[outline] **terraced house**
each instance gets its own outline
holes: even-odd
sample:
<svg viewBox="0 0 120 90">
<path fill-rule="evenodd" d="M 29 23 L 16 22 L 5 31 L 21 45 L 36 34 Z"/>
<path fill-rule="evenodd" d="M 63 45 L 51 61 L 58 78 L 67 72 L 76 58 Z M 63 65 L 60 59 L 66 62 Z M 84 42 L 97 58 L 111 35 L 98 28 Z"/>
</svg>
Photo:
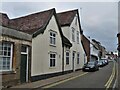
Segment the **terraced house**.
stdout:
<svg viewBox="0 0 120 90">
<path fill-rule="evenodd" d="M 63 35 L 67 37 L 67 38 L 72 44 L 72 46 L 70 50 L 69 50 L 65 48 L 64 51 L 64 57 L 66 57 L 66 59 L 64 61 L 65 65 L 64 63 L 64 71 L 73 71 L 80 70 L 84 64 L 86 61 L 87 63 L 87 59 L 85 51 L 81 42 L 81 36 L 83 32 L 81 28 L 79 14 L 78 9 L 74 10 L 73 10 L 62 12 L 57 14 L 58 20 L 62 29 Z M 69 60 L 68 58 L 69 56 Z"/>
<path fill-rule="evenodd" d="M 16 84 L 17 83 L 24 82 L 25 80 L 27 83 L 30 78 L 30 69 L 28 69 L 32 66 L 30 65 L 31 57 L 31 45 L 32 41 L 31 43 L 32 36 L 26 33 L 18 31 L 18 30 L 10 28 L 9 24 L 10 22 L 10 20 L 6 14 L 0 13 L 2 14 L 0 14 L 2 18 L 1 17 L 0 24 L 0 33 L 1 31 L 0 40 L 0 74 L 2 77 L 2 86 L 5 87 L 9 87 Z"/>
<path fill-rule="evenodd" d="M 85 49 L 81 41 L 81 36 L 83 32 L 81 28 L 78 10 L 73 10 L 60 13 L 56 14 L 56 10 L 54 8 L 49 10 L 48 10 L 28 15 L 13 19 L 9 19 L 7 15 L 1 13 L 2 17 L 1 23 L 0 30 L 3 33 L 0 37 L 0 43 L 1 41 L 0 50 L 0 70 L 2 77 L 2 82 L 3 86 L 8 87 L 18 84 L 23 83 L 35 81 L 55 76 L 60 75 L 74 71 L 81 69 L 85 62 L 87 62 L 87 57 Z"/>
</svg>

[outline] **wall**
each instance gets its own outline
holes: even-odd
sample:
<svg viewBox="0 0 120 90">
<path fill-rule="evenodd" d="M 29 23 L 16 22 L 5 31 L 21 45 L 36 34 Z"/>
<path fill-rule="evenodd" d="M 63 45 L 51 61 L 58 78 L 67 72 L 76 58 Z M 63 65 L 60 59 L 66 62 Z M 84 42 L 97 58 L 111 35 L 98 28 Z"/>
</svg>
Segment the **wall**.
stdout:
<svg viewBox="0 0 120 90">
<path fill-rule="evenodd" d="M 65 68 L 65 70 L 71 70 L 72 66 L 73 66 L 72 63 L 72 52 L 75 51 L 76 52 L 75 56 L 74 67 L 75 70 L 80 69 L 81 69 L 84 64 L 84 57 L 86 60 L 86 56 L 85 58 L 84 55 L 85 53 L 81 43 L 80 31 L 78 19 L 77 17 L 77 25 L 75 25 L 76 19 L 76 17 L 74 17 L 73 21 L 70 26 L 71 27 L 66 26 L 62 27 L 62 31 L 65 37 L 67 37 L 68 40 L 72 43 L 72 47 L 70 49 L 70 65 Z M 72 41 L 72 27 L 75 28 L 75 42 Z M 80 52 L 80 64 L 77 64 L 77 52 Z M 78 30 L 79 32 L 79 38 L 80 36 L 79 41 L 79 45 L 77 42 L 77 35 L 76 34 Z"/>
<path fill-rule="evenodd" d="M 13 62 L 12 60 L 13 64 L 12 67 L 12 71 L 8 72 L 2 72 L 2 85 L 6 87 L 9 86 L 15 85 L 19 83 L 20 83 L 20 68 L 21 54 L 21 45 L 24 44 L 30 46 L 31 46 L 31 42 L 29 41 L 17 39 L 9 36 L 10 37 L 3 35 L 5 36 L 0 36 L 0 43 L 2 41 L 6 41 L 14 43 L 13 44 Z M 29 62 L 31 59 L 31 58 L 29 55 Z M 30 62 L 29 64 L 28 66 L 30 66 Z M 28 70 L 29 74 L 30 74 L 30 73 Z"/>
<path fill-rule="evenodd" d="M 87 61 L 90 61 L 90 41 L 83 35 L 81 35 L 81 39 L 83 44 L 84 49 L 86 52 Z"/>
<path fill-rule="evenodd" d="M 31 76 L 36 76 L 44 74 L 48 74 L 58 72 L 62 72 L 62 42 L 58 27 L 54 16 L 52 16 L 51 20 L 50 20 L 48 25 L 46 29 L 43 34 L 39 34 L 39 35 L 32 39 L 32 60 L 31 64 L 32 62 L 31 68 L 32 66 L 31 72 Z M 57 53 L 56 66 L 57 67 L 52 67 L 52 69 L 49 65 L 49 56 L 50 52 L 55 52 Z M 57 33 L 56 40 L 56 45 L 55 47 L 51 46 L 50 47 L 49 39 L 50 33 L 50 29 L 55 31 Z"/>
</svg>

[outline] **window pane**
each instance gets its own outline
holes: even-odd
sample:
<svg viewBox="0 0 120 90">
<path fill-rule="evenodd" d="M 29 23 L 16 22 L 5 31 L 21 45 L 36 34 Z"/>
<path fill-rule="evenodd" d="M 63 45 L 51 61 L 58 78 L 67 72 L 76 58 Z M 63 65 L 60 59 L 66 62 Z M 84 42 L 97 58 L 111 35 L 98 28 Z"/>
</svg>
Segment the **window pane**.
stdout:
<svg viewBox="0 0 120 90">
<path fill-rule="evenodd" d="M 53 66 L 55 66 L 55 59 L 53 59 Z"/>
<path fill-rule="evenodd" d="M 55 45 L 55 38 L 53 38 L 53 43 L 51 43 Z"/>
<path fill-rule="evenodd" d="M 8 51 L 11 51 L 11 47 L 8 47 Z"/>
<path fill-rule="evenodd" d="M 6 66 L 3 66 L 3 70 L 6 70 Z"/>
<path fill-rule="evenodd" d="M 0 55 L 3 55 L 3 53 L 0 49 Z"/>
<path fill-rule="evenodd" d="M 52 65 L 52 59 L 50 59 L 50 68 Z"/>
<path fill-rule="evenodd" d="M 10 66 L 7 66 L 6 69 L 9 70 L 10 68 Z"/>
<path fill-rule="evenodd" d="M 50 32 L 50 36 L 52 36 L 52 32 Z"/>
<path fill-rule="evenodd" d="M 4 56 L 7 56 L 7 51 L 4 51 Z"/>
<path fill-rule="evenodd" d="M 69 57 L 66 57 L 66 64 L 69 64 Z"/>
<path fill-rule="evenodd" d="M 7 46 L 6 47 L 5 45 L 4 50 L 7 50 Z"/>
<path fill-rule="evenodd" d="M 21 52 L 27 52 L 27 47 L 26 46 L 22 46 L 21 48 Z"/>
<path fill-rule="evenodd" d="M 53 37 L 56 37 L 55 33 L 54 35 L 53 33 Z"/>
<path fill-rule="evenodd" d="M 11 56 L 11 52 L 8 52 L 8 56 Z"/>
<path fill-rule="evenodd" d="M 52 54 L 50 54 L 50 58 L 52 58 Z"/>
<path fill-rule="evenodd" d="M 0 46 L 0 50 L 2 51 L 2 46 Z"/>
<path fill-rule="evenodd" d="M 50 44 L 52 44 L 52 37 L 50 37 Z"/>
<path fill-rule="evenodd" d="M 6 66 L 6 62 L 7 61 L 3 60 L 3 66 Z"/>
<path fill-rule="evenodd" d="M 55 54 L 53 54 L 53 58 L 55 58 Z"/>
<path fill-rule="evenodd" d="M 66 52 L 66 56 L 69 56 L 69 54 L 70 53 Z"/>
</svg>

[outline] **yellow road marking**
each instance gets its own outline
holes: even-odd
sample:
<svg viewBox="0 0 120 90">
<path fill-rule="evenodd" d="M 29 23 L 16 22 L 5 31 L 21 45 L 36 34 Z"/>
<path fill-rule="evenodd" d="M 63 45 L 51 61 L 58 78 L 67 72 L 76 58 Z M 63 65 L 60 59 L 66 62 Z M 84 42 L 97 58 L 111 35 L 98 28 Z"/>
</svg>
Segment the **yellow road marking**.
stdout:
<svg viewBox="0 0 120 90">
<path fill-rule="evenodd" d="M 66 79 L 58 82 L 54 83 L 53 84 L 42 87 L 43 88 L 49 88 L 60 84 L 74 79 L 82 76 L 88 73 L 88 72 L 81 74 L 77 76 Z"/>
<path fill-rule="evenodd" d="M 114 69 L 114 67 L 113 65 L 112 73 L 109 79 L 105 85 L 106 87 L 112 78 Z"/>
<path fill-rule="evenodd" d="M 114 67 L 113 65 L 112 73 L 109 79 L 105 85 L 105 86 L 107 90 L 110 86 L 114 78 L 115 74 L 115 61 L 114 63 Z"/>
</svg>

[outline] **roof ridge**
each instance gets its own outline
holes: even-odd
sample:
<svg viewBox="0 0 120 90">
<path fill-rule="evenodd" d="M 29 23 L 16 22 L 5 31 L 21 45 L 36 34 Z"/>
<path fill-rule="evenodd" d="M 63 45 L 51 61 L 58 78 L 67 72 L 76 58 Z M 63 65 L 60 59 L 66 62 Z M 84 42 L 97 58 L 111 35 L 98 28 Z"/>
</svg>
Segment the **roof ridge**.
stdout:
<svg viewBox="0 0 120 90">
<path fill-rule="evenodd" d="M 73 9 L 71 10 L 67 10 L 62 12 L 58 12 L 57 14 L 68 13 L 69 12 L 78 11 L 78 9 Z"/>
<path fill-rule="evenodd" d="M 55 10 L 55 8 L 50 8 L 52 9 L 49 9 L 37 12 L 33 13 L 23 16 L 22 16 L 15 18 L 9 20 L 14 20 L 18 19 L 23 18 L 34 15 L 41 13 L 42 13 Z"/>
</svg>

